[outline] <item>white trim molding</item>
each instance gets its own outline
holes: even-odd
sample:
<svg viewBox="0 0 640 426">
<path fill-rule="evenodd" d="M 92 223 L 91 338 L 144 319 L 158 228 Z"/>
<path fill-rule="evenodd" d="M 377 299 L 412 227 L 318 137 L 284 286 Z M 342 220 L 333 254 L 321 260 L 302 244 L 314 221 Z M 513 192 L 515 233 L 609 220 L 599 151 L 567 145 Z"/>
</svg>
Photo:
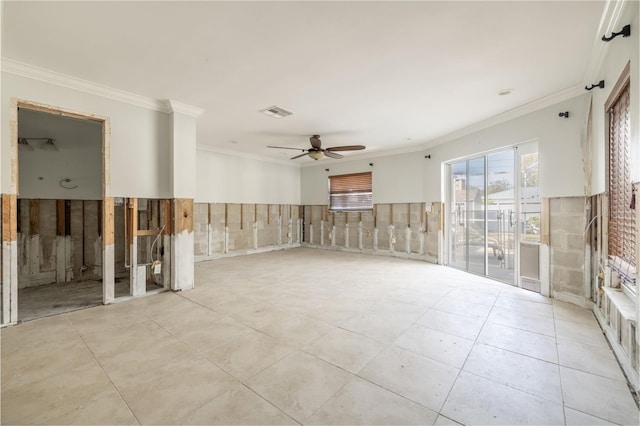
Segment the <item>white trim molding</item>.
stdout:
<svg viewBox="0 0 640 426">
<path fill-rule="evenodd" d="M 83 92 L 89 94 L 160 112 L 167 113 L 177 112 L 195 117 L 197 117 L 205 111 L 200 108 L 171 100 L 163 100 L 151 98 L 111 87 L 28 64 L 8 58 L 3 57 L 1 63 L 2 72 L 8 73 Z"/>
</svg>

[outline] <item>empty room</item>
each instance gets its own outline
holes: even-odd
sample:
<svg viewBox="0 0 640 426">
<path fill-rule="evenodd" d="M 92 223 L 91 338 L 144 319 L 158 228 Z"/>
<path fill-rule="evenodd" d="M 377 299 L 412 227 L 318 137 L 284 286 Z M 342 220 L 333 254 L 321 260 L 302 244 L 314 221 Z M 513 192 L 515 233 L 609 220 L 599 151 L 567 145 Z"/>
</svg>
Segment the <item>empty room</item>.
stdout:
<svg viewBox="0 0 640 426">
<path fill-rule="evenodd" d="M 640 180 L 640 11 L 638 1 L 323 1 L 139 1 L 125 2 L 0 0 L 0 200 L 0 424 L 98 424 L 639 425 L 640 295 L 638 288 L 640 209 L 635 207 Z"/>
</svg>

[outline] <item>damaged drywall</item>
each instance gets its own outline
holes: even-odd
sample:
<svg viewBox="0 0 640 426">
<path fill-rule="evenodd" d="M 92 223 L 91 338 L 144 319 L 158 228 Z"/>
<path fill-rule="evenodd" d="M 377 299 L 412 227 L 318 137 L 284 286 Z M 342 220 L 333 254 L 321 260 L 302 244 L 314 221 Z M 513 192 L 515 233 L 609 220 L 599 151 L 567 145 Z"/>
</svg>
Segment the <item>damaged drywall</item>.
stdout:
<svg viewBox="0 0 640 426">
<path fill-rule="evenodd" d="M 298 246 L 300 233 L 299 206 L 284 204 L 255 204 L 215 203 L 194 203 L 194 252 L 196 261 L 284 248 Z"/>
</svg>

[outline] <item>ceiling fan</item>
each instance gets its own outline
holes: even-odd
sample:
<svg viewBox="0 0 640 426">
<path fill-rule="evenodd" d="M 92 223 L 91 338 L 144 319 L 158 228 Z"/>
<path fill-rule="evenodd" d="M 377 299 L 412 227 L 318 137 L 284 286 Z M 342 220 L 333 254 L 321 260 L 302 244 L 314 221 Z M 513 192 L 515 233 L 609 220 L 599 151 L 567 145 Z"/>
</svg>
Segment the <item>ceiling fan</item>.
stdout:
<svg viewBox="0 0 640 426">
<path fill-rule="evenodd" d="M 286 149 L 290 149 L 303 151 L 302 154 L 293 157 L 290 159 L 296 159 L 307 155 L 315 160 L 318 160 L 327 157 L 339 159 L 344 157 L 340 154 L 336 153 L 336 151 L 347 151 L 362 150 L 366 147 L 362 145 L 354 145 L 331 147 L 324 149 L 321 146 L 320 135 L 312 135 L 310 139 L 311 148 L 307 149 L 275 146 L 268 146 L 268 148 Z"/>
</svg>

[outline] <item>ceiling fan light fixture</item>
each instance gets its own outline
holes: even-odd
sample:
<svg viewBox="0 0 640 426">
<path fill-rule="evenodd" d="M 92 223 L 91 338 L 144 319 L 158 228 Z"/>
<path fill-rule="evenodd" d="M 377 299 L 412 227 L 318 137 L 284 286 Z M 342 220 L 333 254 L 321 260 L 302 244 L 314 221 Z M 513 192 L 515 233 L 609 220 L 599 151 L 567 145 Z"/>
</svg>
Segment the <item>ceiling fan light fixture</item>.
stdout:
<svg viewBox="0 0 640 426">
<path fill-rule="evenodd" d="M 315 160 L 319 160 L 325 157 L 324 152 L 322 151 L 310 151 L 308 154 L 309 156 Z"/>
</svg>

